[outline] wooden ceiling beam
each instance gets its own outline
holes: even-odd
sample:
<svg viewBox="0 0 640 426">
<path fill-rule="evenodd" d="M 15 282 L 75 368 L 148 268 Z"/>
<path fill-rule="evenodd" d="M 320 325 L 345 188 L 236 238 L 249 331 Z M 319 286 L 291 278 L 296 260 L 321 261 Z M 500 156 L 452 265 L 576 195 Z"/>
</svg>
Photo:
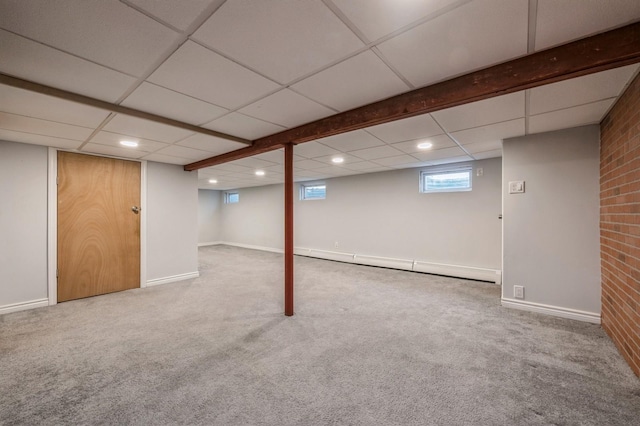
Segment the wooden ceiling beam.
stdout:
<svg viewBox="0 0 640 426">
<path fill-rule="evenodd" d="M 640 21 L 626 26 L 532 54 L 389 98 L 255 140 L 252 146 L 186 165 L 184 170 L 195 170 L 247 157 L 279 148 L 288 143 L 297 144 L 393 121 L 407 118 L 540 86 L 640 62 Z"/>
<path fill-rule="evenodd" d="M 220 138 L 249 145 L 252 145 L 252 141 L 201 127 L 180 121 L 111 103 L 86 96 L 56 88 L 37 83 L 0 73 L 0 84 L 14 87 L 70 101 L 116 113 L 143 119 L 171 126 L 206 135 Z"/>
</svg>

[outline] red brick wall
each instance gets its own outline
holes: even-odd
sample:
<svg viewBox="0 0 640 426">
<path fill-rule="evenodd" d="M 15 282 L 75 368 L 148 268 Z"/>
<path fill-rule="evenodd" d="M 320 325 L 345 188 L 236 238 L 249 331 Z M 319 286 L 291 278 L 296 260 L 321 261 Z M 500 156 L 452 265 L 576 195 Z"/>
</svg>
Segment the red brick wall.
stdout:
<svg viewBox="0 0 640 426">
<path fill-rule="evenodd" d="M 602 326 L 612 339 L 637 376 L 640 376 L 640 76 L 637 76 L 601 123 L 600 174 L 600 217 L 602 285 Z"/>
</svg>

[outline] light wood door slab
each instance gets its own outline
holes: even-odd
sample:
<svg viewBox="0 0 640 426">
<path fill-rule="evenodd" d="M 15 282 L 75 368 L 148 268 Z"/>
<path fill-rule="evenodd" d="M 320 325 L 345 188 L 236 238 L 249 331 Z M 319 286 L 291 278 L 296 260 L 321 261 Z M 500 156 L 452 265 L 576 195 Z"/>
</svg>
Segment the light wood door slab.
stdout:
<svg viewBox="0 0 640 426">
<path fill-rule="evenodd" d="M 133 207 L 140 207 L 140 163 L 136 162 L 64 152 L 58 152 L 58 298 L 59 302 L 140 287 L 140 214 L 133 211 Z"/>
</svg>

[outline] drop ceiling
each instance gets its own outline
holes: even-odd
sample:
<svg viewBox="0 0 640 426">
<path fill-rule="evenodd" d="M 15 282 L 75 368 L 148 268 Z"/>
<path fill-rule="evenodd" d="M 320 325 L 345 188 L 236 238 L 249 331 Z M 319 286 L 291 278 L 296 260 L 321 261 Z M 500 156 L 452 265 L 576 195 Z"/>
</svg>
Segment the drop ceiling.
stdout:
<svg viewBox="0 0 640 426">
<path fill-rule="evenodd" d="M 251 140 L 553 46 L 640 20 L 640 3 L 636 0 L 585 1 L 581 0 L 302 0 L 224 0 L 159 1 L 155 0 L 0 0 L 0 73 Z M 639 69 L 633 65 L 295 146 L 295 180 L 309 180 L 501 156 L 501 139 L 599 122 Z M 0 84 L 0 139 L 77 151 L 182 165 L 242 148 L 243 144 Z M 201 188 L 224 189 L 279 183 L 283 180 L 283 152 L 275 151 L 198 171 Z M 138 141 L 138 148 L 128 150 L 118 143 L 124 139 Z M 417 150 L 417 142 L 429 139 L 434 146 L 428 151 Z M 330 161 L 337 154 L 346 160 L 338 166 Z M 265 171 L 265 176 L 255 176 L 257 168 Z"/>
</svg>

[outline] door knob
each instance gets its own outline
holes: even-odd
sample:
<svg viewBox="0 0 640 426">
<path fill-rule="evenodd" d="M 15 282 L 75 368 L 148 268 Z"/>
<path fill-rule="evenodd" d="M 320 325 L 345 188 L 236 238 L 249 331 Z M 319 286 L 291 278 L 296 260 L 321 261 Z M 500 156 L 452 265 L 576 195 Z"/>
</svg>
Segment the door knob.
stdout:
<svg viewBox="0 0 640 426">
<path fill-rule="evenodd" d="M 140 207 L 136 206 L 132 206 L 131 209 L 135 214 L 138 214 L 140 211 L 141 210 Z"/>
</svg>

